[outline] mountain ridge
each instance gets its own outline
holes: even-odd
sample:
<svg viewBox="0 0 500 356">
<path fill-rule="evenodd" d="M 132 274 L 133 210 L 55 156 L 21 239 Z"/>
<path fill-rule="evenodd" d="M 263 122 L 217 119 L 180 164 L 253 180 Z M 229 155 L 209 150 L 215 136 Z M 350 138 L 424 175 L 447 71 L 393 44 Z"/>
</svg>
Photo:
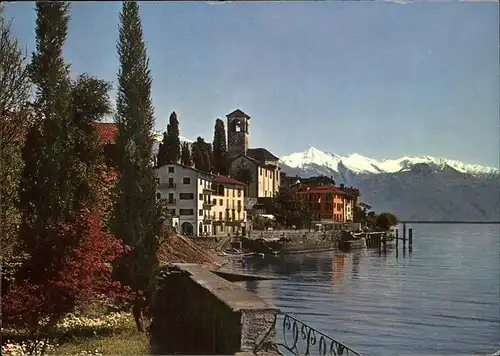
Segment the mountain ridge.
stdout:
<svg viewBox="0 0 500 356">
<path fill-rule="evenodd" d="M 460 161 L 428 156 L 419 157 L 405 156 L 398 159 L 384 160 L 377 160 L 354 154 L 345 157 L 321 151 L 311 146 L 308 150 L 281 157 L 280 162 L 281 170 L 288 175 L 304 177 L 323 175 L 332 177 L 336 183 L 356 187 L 360 190 L 362 201 L 370 205 L 377 211 L 394 211 L 402 220 L 455 221 L 477 221 L 488 222 L 500 220 L 500 198 L 499 191 L 500 173 L 496 168 L 464 163 Z"/>
<path fill-rule="evenodd" d="M 342 156 L 331 153 L 324 152 L 312 146 L 310 146 L 307 150 L 290 154 L 280 158 L 280 162 L 287 167 L 300 169 L 313 165 L 326 167 L 336 172 L 340 173 L 343 169 L 347 169 L 354 173 L 372 174 L 389 173 L 396 173 L 411 170 L 415 165 L 424 164 L 442 169 L 447 166 L 461 173 L 465 173 L 477 176 L 490 175 L 500 175 L 500 170 L 497 168 L 474 164 L 470 164 L 455 160 L 440 157 L 424 156 L 404 156 L 399 158 L 378 160 L 370 158 L 354 153 L 347 156 Z"/>
</svg>

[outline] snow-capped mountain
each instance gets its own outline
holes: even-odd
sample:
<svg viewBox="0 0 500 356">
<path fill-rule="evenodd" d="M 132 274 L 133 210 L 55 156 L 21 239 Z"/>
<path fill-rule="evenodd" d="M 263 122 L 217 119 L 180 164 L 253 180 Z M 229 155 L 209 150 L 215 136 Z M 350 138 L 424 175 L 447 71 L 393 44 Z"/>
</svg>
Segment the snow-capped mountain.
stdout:
<svg viewBox="0 0 500 356">
<path fill-rule="evenodd" d="M 377 160 L 359 155 L 355 153 L 348 156 L 341 156 L 330 153 L 326 153 L 313 147 L 311 147 L 305 151 L 291 154 L 280 158 L 281 162 L 288 167 L 301 169 L 311 166 L 319 166 L 331 169 L 335 172 L 340 173 L 346 169 L 353 173 L 362 174 L 396 173 L 410 170 L 416 165 L 421 164 L 425 164 L 435 168 L 443 168 L 446 166 L 460 172 L 478 176 L 499 174 L 499 170 L 495 168 L 472 164 L 468 164 L 455 160 L 426 156 L 420 157 L 406 156 L 396 159 Z"/>
<path fill-rule="evenodd" d="M 373 206 L 376 211 L 394 211 L 404 220 L 435 220 L 500 221 L 500 174 L 499 169 L 452 160 L 427 156 L 421 157 L 413 157 L 407 156 L 396 159 L 377 160 L 356 154 L 342 156 L 323 152 L 311 146 L 305 151 L 281 157 L 281 170 L 289 175 L 304 177 L 319 175 L 331 176 L 338 184 L 342 183 L 359 188 L 364 202 Z"/>
</svg>

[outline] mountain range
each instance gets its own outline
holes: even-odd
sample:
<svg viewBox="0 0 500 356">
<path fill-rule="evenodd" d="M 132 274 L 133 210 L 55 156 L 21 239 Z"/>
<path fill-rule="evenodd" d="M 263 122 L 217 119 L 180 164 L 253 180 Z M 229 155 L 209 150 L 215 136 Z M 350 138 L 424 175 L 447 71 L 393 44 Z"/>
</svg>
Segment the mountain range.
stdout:
<svg viewBox="0 0 500 356">
<path fill-rule="evenodd" d="M 446 221 L 500 221 L 500 172 L 498 168 L 487 167 L 475 164 L 468 164 L 455 160 L 425 156 L 421 157 L 407 156 L 395 159 L 376 160 L 357 154 L 342 156 L 325 152 L 311 146 L 307 150 L 280 157 L 281 170 L 290 176 L 307 177 L 321 175 L 332 177 L 337 185 L 342 183 L 360 189 L 362 201 L 372 206 L 375 211 L 390 211 L 395 213 L 403 220 Z M 156 132 L 155 137 L 156 143 L 154 147 L 156 153 L 163 134 Z M 194 141 L 180 136 L 181 142 L 191 143 Z"/>
<path fill-rule="evenodd" d="M 403 220 L 448 221 L 500 221 L 500 193 L 499 189 L 500 171 L 496 168 L 464 163 L 459 161 L 427 156 L 421 157 L 406 156 L 396 159 L 377 160 L 356 154 L 341 156 L 324 152 L 310 146 L 307 150 L 281 157 L 281 168 L 287 175 L 303 177 L 322 175 L 331 176 L 337 183 L 357 187 L 361 192 L 361 200 L 372 206 L 374 210 L 395 212 Z"/>
</svg>

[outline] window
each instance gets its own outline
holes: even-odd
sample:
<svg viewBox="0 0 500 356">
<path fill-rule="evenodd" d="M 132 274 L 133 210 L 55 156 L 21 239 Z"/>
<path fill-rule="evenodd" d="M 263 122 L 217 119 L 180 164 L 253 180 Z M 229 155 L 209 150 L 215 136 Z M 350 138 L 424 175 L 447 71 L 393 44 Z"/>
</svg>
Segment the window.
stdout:
<svg viewBox="0 0 500 356">
<path fill-rule="evenodd" d="M 219 220 L 223 220 L 223 213 L 221 212 L 219 212 Z"/>
<path fill-rule="evenodd" d="M 232 190 L 233 198 L 235 197 L 235 190 L 234 189 Z"/>
<path fill-rule="evenodd" d="M 223 206 L 223 199 L 219 199 L 219 205 L 222 206 Z"/>
<path fill-rule="evenodd" d="M 203 209 L 199 209 L 199 213 L 198 214 L 199 216 L 203 216 Z"/>
<path fill-rule="evenodd" d="M 262 175 L 263 171 L 262 167 L 261 169 L 260 167 L 260 175 Z"/>
<path fill-rule="evenodd" d="M 273 171 L 271 171 L 270 174 L 270 178 L 273 179 L 274 178 Z"/>
<path fill-rule="evenodd" d="M 179 193 L 179 199 L 182 200 L 193 200 L 194 198 L 194 194 L 192 193 Z"/>
<path fill-rule="evenodd" d="M 168 178 L 168 187 L 170 188 L 174 187 L 174 179 L 172 178 Z"/>
<path fill-rule="evenodd" d="M 179 215 L 194 215 L 194 210 L 192 209 L 179 209 Z"/>
<path fill-rule="evenodd" d="M 160 179 L 159 178 L 155 178 L 155 182 L 158 186 L 160 183 Z"/>
<path fill-rule="evenodd" d="M 173 193 L 169 193 L 168 196 L 168 200 L 170 203 L 174 202 L 174 195 Z"/>
<path fill-rule="evenodd" d="M 176 209 L 171 209 L 170 211 L 172 216 L 175 216 L 176 214 Z"/>
<path fill-rule="evenodd" d="M 242 193 L 241 189 L 238 189 L 238 197 L 241 197 L 241 193 Z"/>
<path fill-rule="evenodd" d="M 218 200 L 214 199 L 213 200 L 212 204 L 215 206 L 217 201 Z"/>
<path fill-rule="evenodd" d="M 173 166 L 169 166 L 168 169 L 168 173 L 174 173 L 174 167 Z"/>
<path fill-rule="evenodd" d="M 201 200 L 203 200 L 203 195 L 201 192 L 199 195 L 199 200 L 203 201 Z"/>
<path fill-rule="evenodd" d="M 265 172 L 265 177 L 267 177 L 267 169 L 265 169 L 264 174 Z"/>
<path fill-rule="evenodd" d="M 156 199 L 159 200 L 162 198 L 161 193 L 157 193 L 156 195 Z"/>
<path fill-rule="evenodd" d="M 190 177 L 183 177 L 183 184 L 191 184 L 191 182 Z"/>
</svg>

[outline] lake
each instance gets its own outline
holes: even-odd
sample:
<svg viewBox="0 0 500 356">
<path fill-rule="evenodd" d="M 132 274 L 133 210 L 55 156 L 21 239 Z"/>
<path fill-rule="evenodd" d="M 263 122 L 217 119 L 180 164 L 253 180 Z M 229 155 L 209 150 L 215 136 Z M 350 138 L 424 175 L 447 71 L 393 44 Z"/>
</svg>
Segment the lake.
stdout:
<svg viewBox="0 0 500 356">
<path fill-rule="evenodd" d="M 387 253 L 379 255 L 378 250 L 366 250 L 349 253 L 332 252 L 270 257 L 249 261 L 243 266 L 233 266 L 235 271 L 285 277 L 279 280 L 255 281 L 238 283 L 309 325 L 342 342 L 356 351 L 366 355 L 460 355 L 491 354 L 500 349 L 499 284 L 500 277 L 499 266 L 499 225 L 478 225 L 414 224 L 413 252 L 403 254 L 401 242 L 397 256 L 395 246 L 388 247 Z"/>
</svg>

